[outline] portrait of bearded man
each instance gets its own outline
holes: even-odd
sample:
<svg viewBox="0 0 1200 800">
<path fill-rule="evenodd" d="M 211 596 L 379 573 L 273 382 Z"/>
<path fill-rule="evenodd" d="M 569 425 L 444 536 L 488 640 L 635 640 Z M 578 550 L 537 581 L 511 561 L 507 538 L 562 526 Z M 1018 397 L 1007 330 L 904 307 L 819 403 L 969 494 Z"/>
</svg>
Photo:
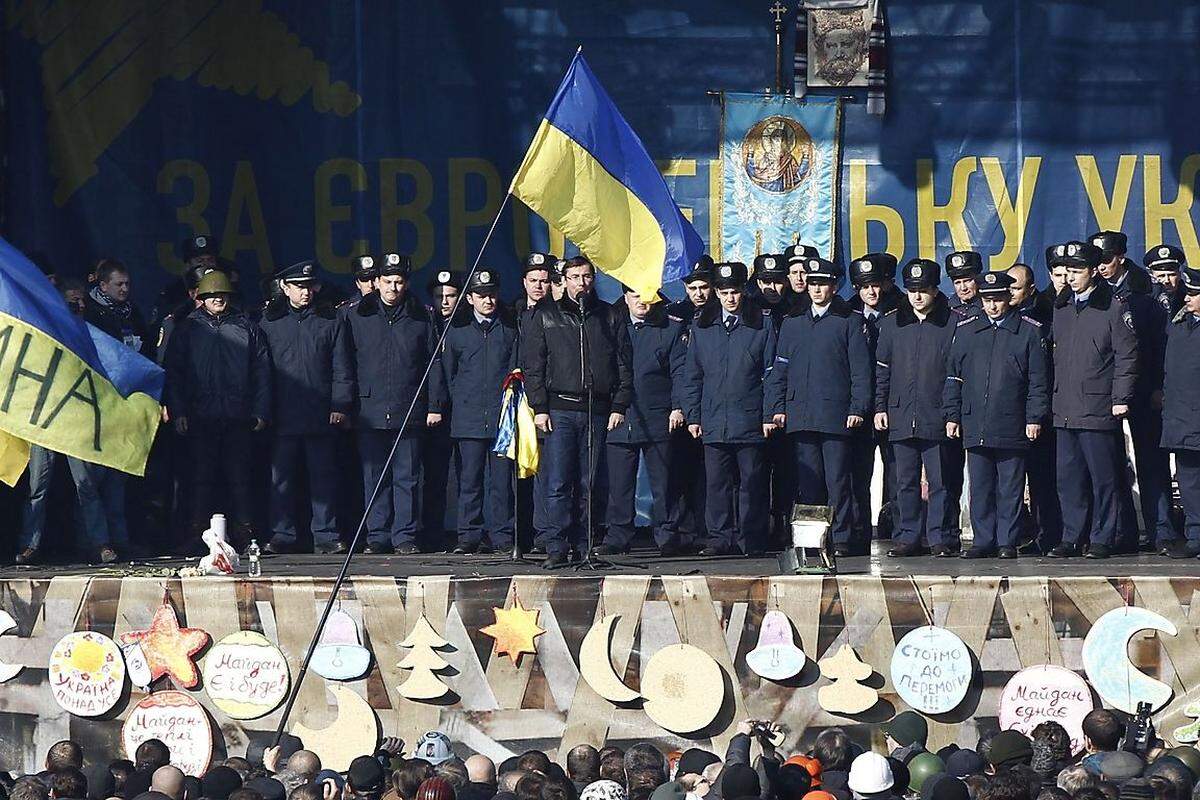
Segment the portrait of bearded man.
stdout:
<svg viewBox="0 0 1200 800">
<path fill-rule="evenodd" d="M 817 85 L 823 83 L 835 86 L 866 85 L 868 29 L 864 21 L 863 11 L 859 9 L 842 10 L 815 10 L 810 13 L 810 84 Z"/>
</svg>

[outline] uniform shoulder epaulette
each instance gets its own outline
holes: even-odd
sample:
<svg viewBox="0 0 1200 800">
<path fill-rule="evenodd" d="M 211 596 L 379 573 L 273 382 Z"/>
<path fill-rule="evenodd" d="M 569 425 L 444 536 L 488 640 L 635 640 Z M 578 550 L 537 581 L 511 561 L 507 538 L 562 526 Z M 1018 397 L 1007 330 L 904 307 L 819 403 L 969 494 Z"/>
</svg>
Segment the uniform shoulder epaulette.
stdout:
<svg viewBox="0 0 1200 800">
<path fill-rule="evenodd" d="M 884 317 L 890 316 L 896 314 L 899 309 L 895 308 L 885 312 Z"/>
<path fill-rule="evenodd" d="M 1021 315 L 1021 319 L 1040 329 L 1042 327 L 1042 323 L 1031 317 L 1026 315 Z"/>
<path fill-rule="evenodd" d="M 850 308 L 849 311 L 853 314 L 859 314 L 857 315 L 862 316 L 865 318 L 864 312 L 858 309 Z"/>
<path fill-rule="evenodd" d="M 1188 312 L 1186 308 L 1181 308 L 1174 316 L 1172 320 L 1173 323 L 1181 323 L 1186 317 L 1189 312 Z"/>
<path fill-rule="evenodd" d="M 680 323 L 684 323 L 684 319 L 682 317 L 672 314 L 668 313 L 667 315 L 669 320 Z"/>
<path fill-rule="evenodd" d="M 961 327 L 975 321 L 975 317 L 968 317 L 961 320 L 957 323 L 956 327 Z"/>
</svg>

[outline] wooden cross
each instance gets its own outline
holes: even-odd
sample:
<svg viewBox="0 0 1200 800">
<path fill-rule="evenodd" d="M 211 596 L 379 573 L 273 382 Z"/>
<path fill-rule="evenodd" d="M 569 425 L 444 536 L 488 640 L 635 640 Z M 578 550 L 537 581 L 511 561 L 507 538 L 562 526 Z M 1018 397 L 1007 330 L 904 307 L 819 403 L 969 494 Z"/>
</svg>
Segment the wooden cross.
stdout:
<svg viewBox="0 0 1200 800">
<path fill-rule="evenodd" d="M 775 23 L 778 24 L 782 22 L 784 16 L 787 12 L 787 8 L 778 0 L 773 5 L 769 10 L 769 13 L 773 14 Z"/>
</svg>

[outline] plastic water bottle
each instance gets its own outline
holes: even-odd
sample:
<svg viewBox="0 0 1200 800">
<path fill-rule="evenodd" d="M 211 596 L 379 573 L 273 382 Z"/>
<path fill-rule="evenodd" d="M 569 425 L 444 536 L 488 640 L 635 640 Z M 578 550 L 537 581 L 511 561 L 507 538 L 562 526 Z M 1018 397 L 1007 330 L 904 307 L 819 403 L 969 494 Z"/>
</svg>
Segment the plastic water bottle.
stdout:
<svg viewBox="0 0 1200 800">
<path fill-rule="evenodd" d="M 248 562 L 248 576 L 252 578 L 261 577 L 262 573 L 260 557 L 261 551 L 256 540 L 252 539 L 251 543 L 247 549 L 246 554 Z"/>
</svg>

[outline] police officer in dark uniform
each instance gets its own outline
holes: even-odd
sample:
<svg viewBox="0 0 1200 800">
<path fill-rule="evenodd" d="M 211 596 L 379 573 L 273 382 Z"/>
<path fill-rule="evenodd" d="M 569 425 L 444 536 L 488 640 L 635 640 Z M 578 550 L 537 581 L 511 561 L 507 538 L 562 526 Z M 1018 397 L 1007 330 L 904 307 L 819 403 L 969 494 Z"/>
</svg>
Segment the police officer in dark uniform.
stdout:
<svg viewBox="0 0 1200 800">
<path fill-rule="evenodd" d="M 765 441 L 775 427 L 764 399 L 764 378 L 774 362 L 775 333 L 757 305 L 746 297 L 747 269 L 741 262 L 717 263 L 713 279 L 719 303 L 701 309 L 693 323 L 687 354 L 683 398 L 685 416 L 691 437 L 703 440 L 707 493 L 705 513 L 709 542 L 700 555 L 709 556 L 732 554 L 738 550 L 748 555 L 761 555 L 766 549 L 769 501 L 769 481 L 766 470 Z"/>
<path fill-rule="evenodd" d="M 951 513 L 945 482 L 945 470 L 951 462 L 942 409 L 947 359 L 960 316 L 952 313 L 946 298 L 939 290 L 941 268 L 935 261 L 914 258 L 902 270 L 908 302 L 887 314 L 882 321 L 876 351 L 874 428 L 886 433 L 895 458 L 896 505 L 900 521 L 888 556 L 907 557 L 922 554 L 922 468 L 928 485 L 928 505 L 924 527 L 930 554 L 939 557 L 951 556 L 959 545 L 952 537 Z"/>
<path fill-rule="evenodd" d="M 548 298 L 552 299 L 553 269 L 558 257 L 548 253 L 534 252 L 527 255 L 523 264 L 522 286 L 524 295 L 517 308 L 518 340 L 518 363 L 524 333 L 537 305 Z M 546 470 L 541 469 L 531 478 L 518 480 L 517 498 L 518 508 L 517 530 L 521 532 L 524 540 L 532 543 L 529 553 L 545 552 L 543 537 L 545 529 L 544 512 L 546 493 Z M 539 432 L 539 442 L 545 436 Z"/>
<path fill-rule="evenodd" d="M 450 403 L 450 431 L 457 452 L 458 468 L 457 554 L 511 549 L 514 532 L 512 466 L 508 459 L 491 451 L 496 438 L 504 379 L 516 367 L 518 339 L 516 314 L 500 305 L 498 298 L 500 287 L 498 274 L 482 267 L 472 277 L 466 288 L 467 311 L 455 314 L 446 333 L 442 361 Z"/>
<path fill-rule="evenodd" d="M 1040 435 L 1031 444 L 1026 460 L 1031 516 L 1026 521 L 1030 537 L 1019 545 L 1019 549 L 1037 549 L 1044 553 L 1061 541 L 1062 526 L 1057 487 L 1055 444 L 1055 432 L 1048 409 Z M 1039 330 L 1046 345 L 1051 387 L 1053 383 L 1053 364 L 1049 357 L 1054 296 L 1037 290 L 1032 269 L 1027 264 L 1017 263 L 1007 271 L 1014 281 L 1010 288 L 1014 313 L 1031 318 L 1042 325 Z"/>
<path fill-rule="evenodd" d="M 454 510 L 458 493 L 451 464 L 455 451 L 454 443 L 451 434 L 451 422 L 443 413 L 443 423 L 426 430 L 423 437 L 422 510 L 426 544 L 449 543 L 448 532 L 455 529 Z M 461 314 L 469 318 L 470 310 L 466 302 L 459 302 L 464 278 L 456 271 L 445 269 L 434 272 L 426 285 L 432 302 L 426 309 L 435 322 L 438 336 L 450 325 L 452 315 Z"/>
<path fill-rule="evenodd" d="M 1107 558 L 1117 541 L 1123 463 L 1120 424 L 1134 398 L 1137 369 L 1136 341 L 1130 312 L 1097 271 L 1102 258 L 1101 249 L 1087 242 L 1074 241 L 1055 246 L 1055 258 L 1061 260 L 1067 268 L 1067 288 L 1057 298 L 1052 329 L 1054 373 L 1052 408 L 1056 436 L 1058 487 L 1063 518 L 1063 541 L 1047 554 L 1056 558 L 1076 556 L 1085 538 L 1090 538 L 1088 558 Z"/>
<path fill-rule="evenodd" d="M 710 256 L 703 254 L 690 271 L 681 279 L 685 289 L 686 297 L 667 306 L 667 313 L 669 317 L 678 321 L 685 326 L 684 334 L 685 342 L 687 337 L 686 326 L 690 326 L 700 309 L 716 302 L 712 283 L 714 263 Z"/>
<path fill-rule="evenodd" d="M 788 433 L 795 453 L 797 499 L 803 504 L 827 504 L 831 512 L 830 532 L 836 555 L 843 556 L 852 554 L 851 529 L 853 522 L 853 499 L 851 479 L 851 437 L 855 429 L 863 425 L 872 410 L 871 365 L 863 316 L 835 293 L 841 274 L 839 268 L 825 259 L 815 258 L 806 261 L 807 302 L 797 304 L 781 327 L 773 366 L 766 384 L 767 401 L 774 423 Z"/>
<path fill-rule="evenodd" d="M 1163 431 L 1161 445 L 1175 454 L 1176 473 L 1185 517 L 1185 541 L 1171 544 L 1167 553 L 1174 558 L 1186 558 L 1200 555 L 1200 271 L 1185 266 L 1181 253 L 1159 254 L 1155 257 L 1164 259 L 1176 256 L 1181 264 L 1181 282 L 1184 293 L 1183 304 L 1167 325 L 1167 339 L 1164 363 L 1165 370 L 1163 396 Z M 1152 262 L 1147 253 L 1147 267 Z"/>
<path fill-rule="evenodd" d="M 202 304 L 181 322 L 171 339 L 165 359 L 166 374 L 165 392 L 169 414 L 177 433 L 188 438 L 194 469 L 192 500 L 193 530 L 197 535 L 206 528 L 210 514 L 226 511 L 227 506 L 218 499 L 216 488 L 220 476 L 225 475 L 234 542 L 251 538 L 253 513 L 250 468 L 252 463 L 251 432 L 264 430 L 271 415 L 271 367 L 266 340 L 260 328 L 229 303 L 233 288 L 227 274 L 213 270 L 199 281 L 196 295 Z"/>
<path fill-rule="evenodd" d="M 944 405 L 947 436 L 965 442 L 970 480 L 970 510 L 974 540 L 972 547 L 961 556 L 972 560 L 997 555 L 1003 559 L 1016 559 L 1026 475 L 1025 461 L 1030 443 L 1038 438 L 1049 407 L 1047 364 L 1040 323 L 1011 311 L 1011 276 L 1003 272 L 990 272 L 980 277 L 978 290 L 984 313 L 958 322 L 948 361 Z"/>
<path fill-rule="evenodd" d="M 952 309 L 964 316 L 973 316 L 981 313 L 981 302 L 978 296 L 978 279 L 983 271 L 982 257 L 979 253 L 972 251 L 955 251 L 946 256 L 945 261 L 946 273 L 953 283 L 955 295 L 950 298 L 950 305 Z"/>
<path fill-rule="evenodd" d="M 782 254 L 761 254 L 754 259 L 754 276 L 759 302 L 765 313 L 769 311 L 777 331 L 789 308 L 792 297 L 788 280 L 786 261 Z"/>
<path fill-rule="evenodd" d="M 872 538 L 871 485 L 875 462 L 875 452 L 879 451 L 883 468 L 883 503 L 878 517 L 879 539 L 890 539 L 895 525 L 895 494 L 893 454 L 885 433 L 876 430 L 869 422 L 857 429 L 852 437 L 852 480 L 854 499 L 854 540 L 860 549 L 867 549 Z M 874 366 L 880 325 L 885 316 L 907 302 L 903 293 L 895 286 L 896 258 L 887 252 L 867 254 L 851 262 L 849 272 L 855 295 L 849 299 L 849 307 L 863 314 L 866 325 L 870 364 Z"/>
<path fill-rule="evenodd" d="M 809 259 L 820 257 L 818 251 L 811 246 L 798 243 L 788 246 L 782 253 L 787 266 L 787 277 L 791 294 L 797 298 L 803 298 L 807 295 L 805 262 Z"/>
<path fill-rule="evenodd" d="M 374 283 L 379 274 L 378 257 L 367 254 L 358 256 L 355 261 L 354 279 L 356 292 L 350 297 L 341 302 L 337 307 L 339 314 L 344 316 L 357 306 L 362 298 L 374 292 Z"/>
<path fill-rule="evenodd" d="M 363 485 L 367 503 L 378 483 L 382 488 L 367 516 L 367 554 L 417 554 L 422 532 L 420 493 L 422 432 L 441 423 L 445 403 L 443 374 L 436 353 L 437 332 L 431 315 L 409 290 L 410 258 L 391 252 L 381 258 L 375 292 L 363 298 L 347 317 L 352 342 L 358 403 L 356 426 L 363 469 Z M 382 471 L 395 442 L 395 452 L 388 475 Z M 432 358 L 434 362 L 425 383 L 421 381 Z M 411 407 L 412 413 L 406 427 L 401 428 Z"/>
<path fill-rule="evenodd" d="M 621 426 L 632 397 L 630 341 L 624 325 L 615 323 L 611 307 L 598 300 L 593 289 L 595 268 L 585 256 L 565 261 L 563 298 L 538 304 L 523 334 L 521 357 L 529 402 L 535 414 L 535 425 L 546 435 L 543 453 L 547 489 L 544 538 L 547 555 L 543 567 L 550 570 L 567 565 L 573 554 L 584 550 L 590 507 L 594 518 L 598 479 L 603 467 L 603 449 L 607 432 Z"/>
<path fill-rule="evenodd" d="M 1185 294 L 1180 272 L 1186 265 L 1186 259 L 1182 249 L 1169 245 L 1159 245 L 1148 250 L 1143 261 L 1155 284 L 1152 296 L 1171 320 L 1183 305 Z"/>
<path fill-rule="evenodd" d="M 668 316 L 665 303 L 648 304 L 630 288 L 624 286 L 624 297 L 613 304 L 616 324 L 625 324 L 631 342 L 633 395 L 623 423 L 609 432 L 606 440 L 609 496 L 607 518 L 608 530 L 605 542 L 595 549 L 598 555 L 607 556 L 626 552 L 635 534 L 635 500 L 639 458 L 644 458 L 649 479 L 652 502 L 651 520 L 654 539 L 662 556 L 678 555 L 682 550 L 678 527 L 680 488 L 672 478 L 671 447 L 672 433 L 685 427 L 682 396 L 686 346 L 683 339 L 683 325 Z"/>
<path fill-rule="evenodd" d="M 1137 341 L 1138 372 L 1134 398 L 1128 415 L 1141 509 L 1146 529 L 1146 538 L 1156 552 L 1165 552 L 1168 545 L 1178 537 L 1171 515 L 1169 454 L 1159 444 L 1161 438 L 1162 368 L 1167 319 L 1167 313 L 1152 297 L 1153 284 L 1147 271 L 1126 258 L 1127 238 L 1122 232 L 1102 231 L 1091 235 L 1088 240 L 1103 252 L 1098 272 L 1112 286 L 1113 294 L 1125 303 L 1132 318 Z M 1120 530 L 1125 534 L 1124 549 L 1135 550 L 1137 525 L 1130 482 L 1125 479 L 1122 491 L 1122 524 Z"/>
<path fill-rule="evenodd" d="M 791 443 L 782 431 L 776 431 L 766 442 L 767 468 L 770 476 L 771 510 L 770 535 L 771 543 L 780 547 L 790 543 L 790 523 L 788 518 L 796 495 L 795 466 Z M 754 259 L 754 287 L 757 291 L 753 299 L 777 334 L 784 320 L 798 298 L 792 297 L 787 277 L 786 261 L 782 255 L 762 254 Z"/>
<path fill-rule="evenodd" d="M 269 553 L 294 552 L 297 542 L 297 488 L 303 471 L 311 501 L 311 528 L 315 553 L 327 554 L 345 553 L 348 547 L 340 541 L 337 514 L 338 463 L 336 455 L 336 430 L 345 423 L 353 405 L 349 339 L 344 322 L 335 309 L 320 300 L 321 285 L 316 263 L 305 260 L 275 273 L 282 292 L 266 304 L 260 325 L 271 355 L 274 434 L 271 453 L 271 493 L 270 514 L 273 536 L 264 549 Z"/>
</svg>

